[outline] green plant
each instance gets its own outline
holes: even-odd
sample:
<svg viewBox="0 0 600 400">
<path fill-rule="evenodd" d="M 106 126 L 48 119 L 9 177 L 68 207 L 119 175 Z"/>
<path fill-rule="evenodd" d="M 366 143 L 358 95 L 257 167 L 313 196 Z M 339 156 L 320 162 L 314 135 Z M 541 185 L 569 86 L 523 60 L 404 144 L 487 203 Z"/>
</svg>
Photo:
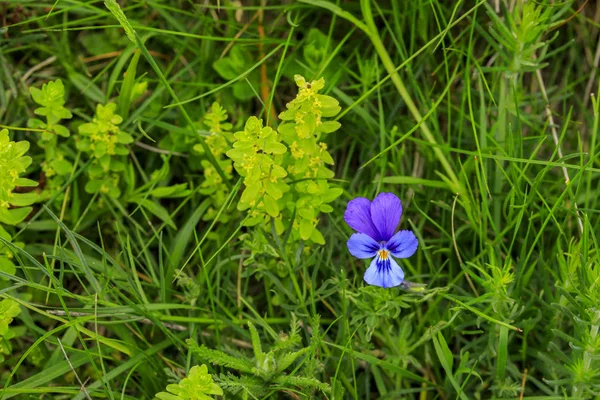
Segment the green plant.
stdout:
<svg viewBox="0 0 600 400">
<path fill-rule="evenodd" d="M 230 149 L 233 136 L 231 132 L 232 124 L 228 122 L 228 115 L 226 111 L 218 102 L 214 102 L 211 107 L 210 111 L 204 116 L 203 123 L 208 129 L 206 132 L 205 141 L 208 147 L 221 166 L 227 178 L 231 178 L 233 169 L 231 160 L 223 157 L 226 152 Z M 204 195 L 209 196 L 212 204 L 204 215 L 202 220 L 211 220 L 215 218 L 221 205 L 224 203 L 229 193 L 229 189 L 212 164 L 206 159 L 201 160 L 204 177 L 199 192 Z M 197 144 L 192 148 L 199 154 L 204 154 L 204 149 L 202 145 Z M 226 222 L 230 219 L 230 215 L 222 214 L 220 218 L 220 222 Z"/>
<path fill-rule="evenodd" d="M 133 143 L 133 137 L 129 134 L 120 130 L 119 125 L 123 119 L 115 112 L 117 106 L 114 102 L 106 105 L 98 104 L 95 115 L 92 121 L 79 126 L 79 133 L 82 137 L 77 142 L 78 150 L 85 152 L 93 159 L 88 169 L 89 182 L 85 185 L 85 191 L 92 194 L 99 191 L 113 198 L 118 198 L 121 194 L 119 173 L 125 170 L 125 161 L 122 157 L 130 153 L 125 145 Z"/>
<path fill-rule="evenodd" d="M 383 290 L 380 288 L 372 286 L 366 286 L 354 291 L 348 291 L 346 295 L 349 301 L 353 306 L 350 321 L 351 325 L 356 327 L 361 338 L 366 342 L 371 342 L 373 334 L 387 321 L 396 319 L 400 317 L 403 310 L 409 309 L 419 303 L 426 302 L 440 293 L 444 289 L 432 289 L 428 290 L 424 288 L 411 288 L 405 285 L 402 289 L 408 289 L 408 291 L 400 296 L 397 291 Z"/>
<path fill-rule="evenodd" d="M 203 364 L 204 365 L 192 367 L 187 377 L 183 379 L 177 384 L 169 384 L 166 388 L 169 393 L 163 392 L 157 393 L 156 397 L 162 400 L 209 400 L 213 398 L 212 395 L 223 395 L 223 391 L 218 385 L 213 382 L 213 378 L 208 372 L 207 366 Z"/>
<path fill-rule="evenodd" d="M 295 75 L 299 75 L 309 77 L 322 75 L 325 80 L 331 83 L 336 80 L 335 76 L 343 73 L 343 69 L 324 68 L 326 64 L 333 65 L 341 61 L 338 56 L 331 59 L 332 50 L 335 46 L 333 39 L 317 28 L 310 28 L 304 40 L 301 53 L 302 56 L 300 60 L 294 60 L 290 61 L 285 70 L 286 76 L 293 80 Z"/>
<path fill-rule="evenodd" d="M 31 157 L 25 155 L 30 147 L 29 142 L 25 141 L 14 142 L 10 140 L 8 130 L 4 129 L 0 131 L 0 171 L 3 171 L 0 175 L 0 223 L 11 225 L 15 225 L 23 221 L 32 210 L 29 206 L 38 200 L 38 195 L 34 192 L 23 193 L 15 192 L 16 187 L 34 187 L 38 185 L 36 181 L 21 177 L 21 176 L 32 163 Z"/>
<path fill-rule="evenodd" d="M 213 63 L 213 68 L 223 79 L 230 80 L 235 79 L 242 74 L 245 74 L 247 70 L 251 68 L 254 63 L 252 53 L 246 48 L 238 45 L 231 48 L 227 56 L 220 58 Z M 241 80 L 232 85 L 232 92 L 236 99 L 246 101 L 252 99 L 256 94 L 260 85 L 259 72 L 255 69 L 247 75 L 246 79 Z"/>
<path fill-rule="evenodd" d="M 291 329 L 289 334 L 282 333 L 278 336 L 274 336 L 276 343 L 265 353 L 258 331 L 252 323 L 248 321 L 248 326 L 255 358 L 236 357 L 219 350 L 210 349 L 204 346 L 198 346 L 194 341 L 188 340 L 189 347 L 200 359 L 205 360 L 216 366 L 223 366 L 237 371 L 242 375 L 236 376 L 230 373 L 220 375 L 218 381 L 222 388 L 234 395 L 238 395 L 243 399 L 247 399 L 251 396 L 260 397 L 265 395 L 271 390 L 293 390 L 297 387 L 301 388 L 304 394 L 308 394 L 318 390 L 325 394 L 331 392 L 331 387 L 315 378 L 314 374 L 318 367 L 315 357 L 315 353 L 320 341 L 320 335 L 318 325 L 319 317 L 314 324 L 311 343 L 308 347 L 295 350 L 301 343 L 298 320 L 293 316 L 291 322 Z M 295 370 L 296 374 L 287 374 L 286 371 L 302 358 Z"/>
<path fill-rule="evenodd" d="M 0 238 L 7 242 L 12 242 L 12 237 L 1 224 L 15 225 L 23 221 L 30 213 L 33 208 L 29 206 L 39 200 L 37 192 L 20 193 L 14 191 L 18 187 L 33 187 L 38 186 L 36 182 L 21 176 L 31 164 L 32 160 L 29 156 L 25 156 L 31 145 L 26 141 L 15 142 L 10 140 L 8 130 L 4 129 L 0 131 L 0 179 Z M 10 275 L 14 274 L 16 270 L 13 260 L 13 253 L 5 243 L 0 242 L 0 271 Z M 18 242 L 12 245 L 22 248 L 24 243 Z"/>
<path fill-rule="evenodd" d="M 331 186 L 328 180 L 335 175 L 327 166 L 335 163 L 328 151 L 326 143 L 321 141 L 326 135 L 339 129 L 341 125 L 338 121 L 328 121 L 323 119 L 336 116 L 341 109 L 337 100 L 330 96 L 319 94 L 325 84 L 324 79 L 307 82 L 303 77 L 296 75 L 295 81 L 299 89 L 297 97 L 286 105 L 287 110 L 278 115 L 284 122 L 277 129 L 290 150 L 285 156 L 283 163 L 291 179 L 291 190 L 284 195 L 281 202 L 287 210 L 287 217 L 296 212 L 296 217 L 292 226 L 292 239 L 311 240 L 318 244 L 324 244 L 323 236 L 317 228 L 319 214 L 334 211 L 329 204 L 343 193 L 341 188 Z"/>
<path fill-rule="evenodd" d="M 503 58 L 511 73 L 515 75 L 515 80 L 520 72 L 534 71 L 545 66 L 542 62 L 543 54 L 536 54 L 550 43 L 542 40 L 544 34 L 550 30 L 559 18 L 567 9 L 559 10 L 555 8 L 544 7 L 534 2 L 518 1 L 511 12 L 503 6 L 504 21 L 501 20 L 493 10 L 488 9 L 488 13 L 494 22 L 489 32 L 497 42 L 498 52 Z"/>
<path fill-rule="evenodd" d="M 226 153 L 234 162 L 234 167 L 244 179 L 245 188 L 238 204 L 239 210 L 249 210 L 249 218 L 244 222 L 248 226 L 260 225 L 268 228 L 272 220 L 278 235 L 290 230 L 292 241 L 306 240 L 318 244 L 325 244 L 323 236 L 317 228 L 319 214 L 323 212 L 327 213 L 333 210 L 328 204 L 343 193 L 341 188 L 330 187 L 328 180 L 335 174 L 325 165 L 334 163 L 325 143 L 320 141 L 324 135 L 339 129 L 340 125 L 337 121 L 326 121 L 322 118 L 335 116 L 340 110 L 337 100 L 329 96 L 317 94 L 324 86 L 324 79 L 308 83 L 300 76 L 295 76 L 299 91 L 296 98 L 286 105 L 288 109 L 279 115 L 284 122 L 277 131 L 263 125 L 263 121 L 253 116 L 247 120 L 243 131 L 236 132 L 233 148 Z"/>
<path fill-rule="evenodd" d="M 45 116 L 46 122 L 36 118 L 29 119 L 27 123 L 30 128 L 43 130 L 38 144 L 44 151 L 44 160 L 41 165 L 46 181 L 42 196 L 43 200 L 52 197 L 66 181 L 66 176 L 72 172 L 73 166 L 67 155 L 66 147 L 59 145 L 58 137 L 68 138 L 70 134 L 69 129 L 65 126 L 58 123 L 63 119 L 72 119 L 72 114 L 65 106 L 64 87 L 63 82 L 59 79 L 43 84 L 41 89 L 30 87 L 30 93 L 34 101 L 43 107 L 34 109 L 35 114 Z"/>
<path fill-rule="evenodd" d="M 568 250 L 558 255 L 561 264 L 557 284 L 560 295 L 556 307 L 559 312 L 554 321 L 560 324 L 566 322 L 567 329 L 553 329 L 553 334 L 569 345 L 562 349 L 553 344 L 552 349 L 555 357 L 548 361 L 557 369 L 560 378 L 568 380 L 572 389 L 571 396 L 579 399 L 595 397 L 600 389 L 600 271 L 598 260 L 597 248 L 593 251 L 582 248 L 582 242 L 570 241 Z M 560 379 L 549 383 L 559 386 L 565 383 Z"/>
<path fill-rule="evenodd" d="M 5 360 L 5 356 L 12 355 L 12 347 L 9 341 L 10 339 L 14 338 L 15 334 L 9 327 L 15 317 L 20 314 L 21 310 L 17 302 L 10 299 L 3 299 L 0 303 L 0 366 Z"/>
</svg>

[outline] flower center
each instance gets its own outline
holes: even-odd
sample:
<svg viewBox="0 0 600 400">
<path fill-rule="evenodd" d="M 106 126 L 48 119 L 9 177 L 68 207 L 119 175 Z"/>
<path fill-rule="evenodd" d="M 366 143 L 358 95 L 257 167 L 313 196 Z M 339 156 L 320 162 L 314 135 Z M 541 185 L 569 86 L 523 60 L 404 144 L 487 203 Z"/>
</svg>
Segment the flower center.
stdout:
<svg viewBox="0 0 600 400">
<path fill-rule="evenodd" d="M 379 258 L 383 260 L 387 260 L 390 252 L 387 250 L 383 249 L 378 251 Z"/>
</svg>

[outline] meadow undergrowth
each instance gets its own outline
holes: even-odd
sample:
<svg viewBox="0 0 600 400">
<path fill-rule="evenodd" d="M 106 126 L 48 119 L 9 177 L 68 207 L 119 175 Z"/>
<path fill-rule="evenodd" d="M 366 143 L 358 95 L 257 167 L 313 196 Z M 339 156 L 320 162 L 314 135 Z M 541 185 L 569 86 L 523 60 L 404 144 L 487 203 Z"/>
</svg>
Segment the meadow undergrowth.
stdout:
<svg viewBox="0 0 600 400">
<path fill-rule="evenodd" d="M 56 2 L 3 0 L 0 11 L 0 398 L 34 399 L 360 399 L 592 399 L 600 397 L 600 272 L 598 248 L 600 159 L 598 155 L 600 30 L 598 4 L 584 0 L 374 1 L 305 0 L 281 1 L 63 0 Z M 403 205 L 380 218 L 357 214 L 368 235 L 344 211 L 382 193 L 394 193 Z M 390 288 L 368 285 L 363 278 L 370 261 L 394 267 L 392 255 L 402 270 Z M 412 232 L 410 249 L 391 243 L 397 227 Z M 386 286 L 384 277 L 367 276 L 366 281 Z M 363 234 L 361 241 L 346 244 L 355 231 Z"/>
</svg>

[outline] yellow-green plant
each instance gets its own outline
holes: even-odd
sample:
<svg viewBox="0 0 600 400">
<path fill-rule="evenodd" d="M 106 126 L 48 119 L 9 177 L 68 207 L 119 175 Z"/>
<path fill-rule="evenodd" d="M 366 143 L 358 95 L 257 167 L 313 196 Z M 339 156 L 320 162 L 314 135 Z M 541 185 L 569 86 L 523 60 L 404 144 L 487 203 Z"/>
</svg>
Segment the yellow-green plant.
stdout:
<svg viewBox="0 0 600 400">
<path fill-rule="evenodd" d="M 212 395 L 223 395 L 223 390 L 214 382 L 211 374 L 209 374 L 207 366 L 203 364 L 204 365 L 192 367 L 188 376 L 176 384 L 169 384 L 166 388 L 169 393 L 165 392 L 158 393 L 154 396 L 162 400 L 213 400 Z"/>
<path fill-rule="evenodd" d="M 12 354 L 12 347 L 9 341 L 11 339 L 15 336 L 14 332 L 10 329 L 10 325 L 14 319 L 21 311 L 18 303 L 10 299 L 5 299 L 0 302 L 0 364 L 4 362 L 6 356 Z"/>
<path fill-rule="evenodd" d="M 312 334 L 309 346 L 302 347 L 302 338 L 300 334 L 300 323 L 292 313 L 290 333 L 283 332 L 274 337 L 275 343 L 266 350 L 258 331 L 252 322 L 248 321 L 248 325 L 254 357 L 244 356 L 240 354 L 233 356 L 219 349 L 212 349 L 188 339 L 187 343 L 191 351 L 200 359 L 209 362 L 214 366 L 221 366 L 230 370 L 227 374 L 222 374 L 218 376 L 219 385 L 233 396 L 238 396 L 243 399 L 258 398 L 263 398 L 273 391 L 283 391 L 292 392 L 299 389 L 310 398 L 317 398 L 313 395 L 319 392 L 324 395 L 331 393 L 331 386 L 317 379 L 315 375 L 320 368 L 316 356 L 322 337 L 318 323 L 320 319 L 317 315 L 312 324 Z M 235 374 L 231 374 L 231 370 L 236 370 Z"/>
<path fill-rule="evenodd" d="M 239 210 L 249 210 L 250 216 L 246 220 L 246 225 L 267 225 L 272 221 L 279 235 L 291 228 L 291 237 L 293 241 L 303 240 L 324 245 L 324 239 L 317 226 L 321 212 L 331 212 L 332 208 L 329 204 L 342 193 L 342 189 L 330 186 L 329 180 L 335 175 L 327 166 L 334 163 L 325 143 L 321 141 L 323 136 L 340 128 L 339 122 L 324 119 L 337 115 L 341 109 L 337 100 L 332 97 L 318 93 L 324 88 L 324 79 L 308 82 L 303 77 L 296 75 L 295 80 L 299 90 L 296 98 L 286 105 L 287 110 L 278 115 L 284 121 L 276 131 L 267 126 L 263 126 L 263 121 L 253 116 L 247 120 L 243 131 L 235 133 L 235 141 L 232 149 L 226 153 L 234 162 L 234 167 L 244 179 L 245 188 L 238 205 Z"/>
<path fill-rule="evenodd" d="M 133 142 L 133 137 L 129 134 L 120 130 L 119 125 L 122 121 L 122 117 L 115 113 L 117 105 L 114 103 L 110 103 L 105 106 L 100 104 L 97 105 L 95 116 L 92 121 L 79 126 L 79 133 L 81 137 L 76 144 L 78 149 L 89 154 L 94 159 L 88 169 L 89 180 L 85 187 L 86 192 L 91 193 L 101 192 L 113 198 L 119 197 L 121 193 L 119 186 L 120 180 L 119 173 L 125 169 L 125 163 L 122 157 L 130 153 L 125 145 Z"/>
<path fill-rule="evenodd" d="M 210 111 L 204 116 L 203 122 L 208 129 L 206 133 L 205 141 L 215 158 L 219 163 L 227 178 L 231 178 L 233 168 L 231 160 L 222 157 L 231 147 L 230 142 L 234 139 L 231 132 L 232 124 L 228 122 L 228 115 L 225 109 L 219 103 L 214 102 L 211 107 Z M 200 162 L 203 168 L 204 180 L 201 184 L 200 193 L 211 198 L 212 204 L 202 218 L 205 220 L 213 220 L 216 216 L 220 207 L 226 200 L 229 193 L 229 189 L 212 164 L 208 160 L 204 159 Z M 204 147 L 200 144 L 196 144 L 193 148 L 198 154 L 204 154 Z M 228 215 L 222 214 L 219 219 L 223 222 L 230 220 Z"/>
<path fill-rule="evenodd" d="M 36 192 L 22 193 L 15 192 L 16 187 L 37 187 L 37 182 L 21 176 L 32 163 L 31 157 L 25 155 L 31 145 L 26 141 L 15 142 L 10 140 L 8 129 L 2 129 L 0 133 L 0 239 L 0 271 L 9 274 L 15 274 L 15 267 L 12 261 L 13 255 L 11 251 L 4 242 L 11 242 L 12 237 L 1 225 L 15 225 L 21 222 L 28 216 L 32 209 L 30 205 L 37 201 L 39 196 Z M 14 244 L 22 248 L 22 244 Z"/>
<path fill-rule="evenodd" d="M 36 114 L 45 117 L 46 121 L 34 118 L 28 120 L 28 125 L 30 128 L 43 129 L 40 139 L 37 143 L 44 151 L 44 160 L 41 165 L 46 178 L 46 182 L 45 189 L 42 193 L 44 198 L 50 198 L 66 181 L 66 176 L 71 173 L 73 166 L 69 160 L 65 151 L 59 147 L 58 137 L 68 138 L 70 135 L 68 128 L 58 123 L 63 119 L 68 119 L 72 118 L 71 112 L 64 107 L 65 101 L 63 82 L 59 79 L 44 84 L 41 89 L 30 87 L 30 93 L 34 101 L 41 106 L 33 111 Z"/>
<path fill-rule="evenodd" d="M 36 202 L 38 199 L 37 193 L 33 192 L 25 193 L 16 193 L 14 188 L 19 187 L 33 187 L 37 186 L 37 182 L 21 177 L 21 176 L 32 163 L 31 157 L 25 155 L 29 149 L 30 145 L 28 141 L 23 141 L 15 142 L 10 140 L 8 130 L 4 129 L 0 131 L 0 175 L 0 223 L 11 225 L 15 225 L 23 221 L 31 211 L 30 205 Z"/>
</svg>

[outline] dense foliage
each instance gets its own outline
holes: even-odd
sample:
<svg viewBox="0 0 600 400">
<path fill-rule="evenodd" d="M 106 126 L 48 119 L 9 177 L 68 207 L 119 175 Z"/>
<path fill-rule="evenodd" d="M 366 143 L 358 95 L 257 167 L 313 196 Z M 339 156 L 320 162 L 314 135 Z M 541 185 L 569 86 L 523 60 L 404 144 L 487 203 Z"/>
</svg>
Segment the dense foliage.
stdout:
<svg viewBox="0 0 600 400">
<path fill-rule="evenodd" d="M 293 398 L 548 399 L 588 399 L 600 397 L 600 358 L 599 171 L 599 46 L 598 4 L 584 0 L 378 1 L 368 0 L 222 1 L 136 0 L 34 2 L 7 0 L 0 7 L 0 398 L 87 399 L 91 398 L 184 400 Z M 410 231 L 416 253 L 397 259 L 406 280 L 398 287 L 368 286 L 362 278 L 370 262 L 352 257 L 346 243 L 354 231 L 343 218 L 348 202 L 358 197 L 372 198 L 389 191 L 402 199 L 402 219 L 395 229 Z M 377 256 L 386 258 L 398 248 L 388 244 Z"/>
</svg>

